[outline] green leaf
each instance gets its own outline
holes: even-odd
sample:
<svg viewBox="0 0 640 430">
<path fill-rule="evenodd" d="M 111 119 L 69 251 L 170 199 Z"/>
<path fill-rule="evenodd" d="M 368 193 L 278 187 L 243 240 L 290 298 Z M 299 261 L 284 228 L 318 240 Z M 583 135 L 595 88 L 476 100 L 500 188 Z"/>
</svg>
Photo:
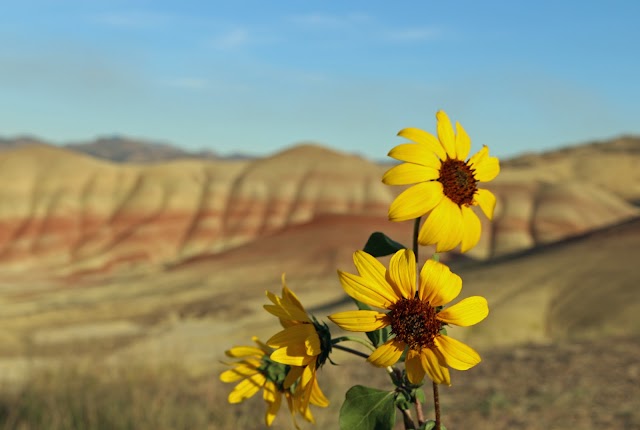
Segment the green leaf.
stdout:
<svg viewBox="0 0 640 430">
<path fill-rule="evenodd" d="M 405 246 L 391 239 L 382 232 L 373 232 L 370 236 L 363 249 L 363 251 L 375 257 L 380 257 L 390 255 L 402 249 L 406 248 Z"/>
<path fill-rule="evenodd" d="M 395 423 L 395 411 L 394 392 L 384 391 L 371 388 L 359 385 L 356 385 L 347 391 L 345 401 L 341 407 L 339 421 L 340 429 L 345 430 L 392 430 Z"/>
<path fill-rule="evenodd" d="M 415 390 L 415 396 L 421 404 L 424 404 L 425 402 L 425 396 L 424 391 L 420 388 L 416 389 Z"/>
</svg>

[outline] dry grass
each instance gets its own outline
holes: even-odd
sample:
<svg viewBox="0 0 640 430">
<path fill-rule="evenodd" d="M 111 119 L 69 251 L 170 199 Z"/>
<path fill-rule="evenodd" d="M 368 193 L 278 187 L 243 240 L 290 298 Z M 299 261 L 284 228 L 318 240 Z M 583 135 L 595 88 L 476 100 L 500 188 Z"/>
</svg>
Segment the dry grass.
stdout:
<svg viewBox="0 0 640 430">
<path fill-rule="evenodd" d="M 461 429 L 583 429 L 606 428 L 610 430 L 640 428 L 640 412 L 637 407 L 640 390 L 637 382 L 640 371 L 637 359 L 640 354 L 639 338 L 619 339 L 611 338 L 594 342 L 523 346 L 483 354 L 483 362 L 471 371 L 453 373 L 453 387 L 441 389 L 444 422 L 450 430 Z M 180 366 L 153 368 L 131 366 L 125 369 L 95 367 L 69 368 L 54 372 L 35 372 L 28 383 L 19 390 L 5 390 L 0 396 L 0 429 L 99 430 L 240 429 L 255 430 L 265 428 L 263 421 L 265 409 L 260 395 L 240 405 L 228 405 L 225 398 L 233 385 L 220 383 L 215 375 L 195 380 Z M 338 357 L 339 367 L 328 365 L 320 373 L 320 384 L 332 402 L 327 410 L 313 408 L 318 424 L 303 428 L 337 429 L 338 412 L 346 390 L 355 383 L 382 388 L 390 387 L 384 371 Z M 273 430 L 293 428 L 284 409 L 277 418 Z M 426 417 L 434 414 L 427 400 Z M 425 389 L 429 400 L 430 384 Z"/>
</svg>

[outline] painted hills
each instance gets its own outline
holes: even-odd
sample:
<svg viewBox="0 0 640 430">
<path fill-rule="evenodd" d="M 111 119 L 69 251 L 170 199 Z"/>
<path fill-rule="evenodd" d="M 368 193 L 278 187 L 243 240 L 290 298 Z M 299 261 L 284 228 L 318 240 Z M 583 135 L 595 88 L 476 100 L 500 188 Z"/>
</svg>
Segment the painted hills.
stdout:
<svg viewBox="0 0 640 430">
<path fill-rule="evenodd" d="M 320 317 L 347 304 L 335 276 L 335 268 L 352 269 L 351 252 L 362 247 L 370 232 L 380 230 L 403 243 L 410 243 L 411 223 L 389 223 L 386 218 L 389 203 L 403 189 L 384 186 L 379 179 L 387 167 L 313 144 L 298 145 L 261 160 L 181 159 L 152 163 L 115 163 L 51 145 L 15 145 L 0 152 L 0 302 L 3 306 L 0 327 L 0 376 L 17 379 L 29 366 L 65 356 L 89 356 L 116 361 L 136 359 L 159 360 L 174 357 L 197 369 L 209 369 L 231 343 L 243 342 L 250 334 L 269 335 L 278 325 L 261 310 L 265 289 L 279 290 L 281 272 L 286 272 L 291 286 Z M 479 349 L 508 344 L 640 333 L 638 314 L 640 272 L 634 268 L 640 237 L 638 202 L 640 198 L 640 139 L 627 137 L 603 143 L 585 145 L 545 154 L 533 154 L 505 161 L 499 178 L 488 186 L 499 197 L 494 223 L 485 222 L 482 242 L 468 255 L 445 255 L 465 279 L 465 294 L 483 293 L 491 303 L 492 320 L 475 329 Z M 601 311 L 602 307 L 616 310 L 613 316 Z"/>
</svg>

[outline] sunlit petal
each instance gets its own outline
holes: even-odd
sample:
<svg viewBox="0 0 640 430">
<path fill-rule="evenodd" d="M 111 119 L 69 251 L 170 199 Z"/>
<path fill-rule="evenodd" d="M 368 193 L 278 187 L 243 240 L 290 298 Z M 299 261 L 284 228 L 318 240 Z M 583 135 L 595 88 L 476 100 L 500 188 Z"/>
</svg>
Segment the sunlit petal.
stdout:
<svg viewBox="0 0 640 430">
<path fill-rule="evenodd" d="M 414 142 L 424 145 L 431 151 L 433 152 L 442 160 L 446 159 L 446 153 L 444 149 L 436 137 L 429 133 L 423 130 L 416 128 L 406 128 L 398 132 L 398 136 L 403 137 Z"/>
<path fill-rule="evenodd" d="M 329 316 L 328 318 L 341 328 L 348 331 L 363 332 L 370 332 L 389 325 L 389 320 L 385 314 L 370 310 L 358 310 L 356 311 L 348 311 L 335 313 Z"/>
<path fill-rule="evenodd" d="M 474 164 L 473 168 L 475 171 L 474 176 L 478 181 L 483 182 L 487 182 L 492 180 L 500 173 L 499 159 L 495 157 L 486 156 L 479 161 Z"/>
<path fill-rule="evenodd" d="M 253 375 L 259 372 L 256 367 L 252 365 L 238 365 L 234 368 L 225 371 L 220 374 L 220 380 L 225 383 L 234 382 L 239 380 Z"/>
<path fill-rule="evenodd" d="M 268 427 L 272 425 L 275 418 L 280 408 L 282 400 L 282 396 L 278 393 L 275 397 L 274 401 L 268 403 L 268 408 L 265 417 L 265 423 Z"/>
<path fill-rule="evenodd" d="M 461 278 L 450 270 L 448 266 L 430 259 L 426 261 L 420 272 L 420 281 L 419 296 L 421 300 L 429 302 L 434 307 L 446 305 L 458 296 L 462 287 L 462 282 Z"/>
<path fill-rule="evenodd" d="M 440 175 L 439 169 L 428 167 L 410 163 L 402 163 L 391 168 L 382 176 L 382 182 L 387 185 L 405 185 L 434 180 L 438 179 Z"/>
<path fill-rule="evenodd" d="M 236 346 L 224 352 L 229 357 L 233 357 L 235 358 L 240 357 L 253 356 L 260 357 L 265 355 L 264 351 L 257 347 L 247 346 Z"/>
<path fill-rule="evenodd" d="M 320 388 L 317 381 L 317 377 L 312 379 L 311 395 L 309 399 L 310 403 L 320 407 L 326 407 L 329 405 L 329 401 L 324 394 Z"/>
<path fill-rule="evenodd" d="M 442 184 L 437 181 L 432 181 L 428 182 L 422 182 L 412 186 L 401 193 L 392 203 L 389 210 L 389 220 L 394 221 L 404 221 L 417 218 L 425 214 L 430 211 L 444 199 L 443 188 Z"/>
<path fill-rule="evenodd" d="M 388 156 L 401 161 L 420 165 L 436 169 L 440 168 L 441 163 L 436 153 L 427 145 L 421 144 L 405 143 L 407 144 L 402 144 L 395 147 L 388 153 Z M 437 144 L 437 141 L 434 137 L 434 140 Z"/>
<path fill-rule="evenodd" d="M 391 366 L 397 362 L 405 349 L 405 343 L 394 338 L 387 341 L 387 342 L 380 346 L 371 354 L 367 360 L 377 367 L 384 367 Z"/>
<path fill-rule="evenodd" d="M 467 345 L 448 336 L 441 335 L 435 337 L 434 340 L 436 346 L 446 362 L 447 366 L 459 370 L 467 370 L 479 363 L 481 359 L 478 353 L 473 349 Z"/>
<path fill-rule="evenodd" d="M 405 364 L 406 373 L 409 381 L 413 384 L 419 384 L 423 379 L 425 375 L 425 368 L 422 364 L 421 356 L 420 352 L 412 349 L 409 349 L 406 357 Z"/>
<path fill-rule="evenodd" d="M 494 194 L 490 191 L 486 189 L 478 189 L 474 195 L 474 203 L 478 203 L 485 216 L 490 220 L 492 220 L 494 211 L 496 204 L 496 198 Z"/>
<path fill-rule="evenodd" d="M 374 257 L 363 251 L 358 250 L 353 255 L 353 261 L 360 275 L 364 278 L 373 280 L 381 288 L 388 289 L 388 293 L 392 296 L 396 294 L 392 287 L 391 287 L 386 279 L 386 272 L 387 270 L 383 264 Z"/>
<path fill-rule="evenodd" d="M 460 207 L 449 199 L 445 197 L 440 202 L 431 212 L 425 221 L 420 231 L 418 240 L 421 245 L 436 245 L 436 252 L 444 252 L 452 250 L 461 242 L 463 230 L 462 217 Z"/>
<path fill-rule="evenodd" d="M 265 376 L 260 373 L 258 373 L 246 379 L 239 383 L 228 396 L 228 402 L 232 404 L 241 402 L 246 399 L 250 398 L 260 390 L 264 384 L 266 380 Z"/>
<path fill-rule="evenodd" d="M 436 113 L 437 123 L 437 132 L 439 140 L 443 147 L 444 147 L 449 158 L 454 159 L 456 158 L 456 140 L 453 128 L 450 120 L 448 116 L 445 112 L 441 110 Z"/>
<path fill-rule="evenodd" d="M 469 326 L 474 325 L 486 318 L 489 312 L 487 300 L 483 297 L 479 296 L 473 296 L 464 299 L 456 304 L 444 310 L 437 314 L 437 318 L 443 322 L 460 326 Z"/>
<path fill-rule="evenodd" d="M 471 146 L 471 141 L 468 135 L 464 129 L 459 122 L 456 122 L 456 128 L 457 132 L 456 137 L 456 152 L 457 158 L 464 161 L 468 156 Z"/>
<path fill-rule="evenodd" d="M 396 302 L 398 298 L 390 286 L 379 283 L 375 280 L 366 278 L 338 270 L 339 279 L 346 293 L 353 298 L 371 306 L 387 309 L 391 304 Z"/>
<path fill-rule="evenodd" d="M 469 206 L 462 206 L 461 211 L 463 227 L 463 232 L 460 251 L 463 253 L 468 251 L 477 245 L 481 236 L 481 224 L 478 217 Z"/>
<path fill-rule="evenodd" d="M 450 386 L 451 384 L 449 369 L 445 365 L 443 361 L 439 359 L 438 355 L 428 348 L 426 348 L 421 350 L 420 358 L 423 366 L 426 372 L 429 376 L 431 380 L 438 384 L 445 384 Z"/>
<path fill-rule="evenodd" d="M 403 249 L 395 253 L 391 259 L 389 266 L 388 275 L 392 284 L 396 286 L 404 298 L 412 298 L 415 296 L 416 288 L 416 267 L 415 256 L 412 250 Z"/>
</svg>

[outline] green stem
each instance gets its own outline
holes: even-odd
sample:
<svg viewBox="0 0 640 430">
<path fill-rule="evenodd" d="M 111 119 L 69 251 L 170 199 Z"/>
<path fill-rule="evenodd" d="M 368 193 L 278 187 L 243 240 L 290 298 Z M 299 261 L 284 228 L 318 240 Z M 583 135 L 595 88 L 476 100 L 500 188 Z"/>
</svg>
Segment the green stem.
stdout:
<svg viewBox="0 0 640 430">
<path fill-rule="evenodd" d="M 416 218 L 414 223 L 413 240 L 413 251 L 415 255 L 416 263 L 418 262 L 418 252 L 419 248 L 418 243 L 418 238 L 420 226 L 421 217 L 417 217 L 419 218 Z"/>
<path fill-rule="evenodd" d="M 331 341 L 333 346 L 336 346 L 338 343 L 346 341 L 350 341 L 362 344 L 363 345 L 370 349 L 371 351 L 375 351 L 375 347 L 374 347 L 368 342 L 362 339 L 357 337 L 346 336 L 342 336 L 337 338 L 333 338 Z"/>
<path fill-rule="evenodd" d="M 439 397 L 438 386 L 439 385 L 434 382 L 433 383 L 433 395 L 434 399 L 435 419 L 435 426 L 434 430 L 440 430 L 441 428 L 440 407 Z"/>
<path fill-rule="evenodd" d="M 370 356 L 366 354 L 356 350 L 340 345 L 333 345 L 333 348 L 345 351 L 358 356 L 362 357 L 366 359 Z"/>
</svg>

